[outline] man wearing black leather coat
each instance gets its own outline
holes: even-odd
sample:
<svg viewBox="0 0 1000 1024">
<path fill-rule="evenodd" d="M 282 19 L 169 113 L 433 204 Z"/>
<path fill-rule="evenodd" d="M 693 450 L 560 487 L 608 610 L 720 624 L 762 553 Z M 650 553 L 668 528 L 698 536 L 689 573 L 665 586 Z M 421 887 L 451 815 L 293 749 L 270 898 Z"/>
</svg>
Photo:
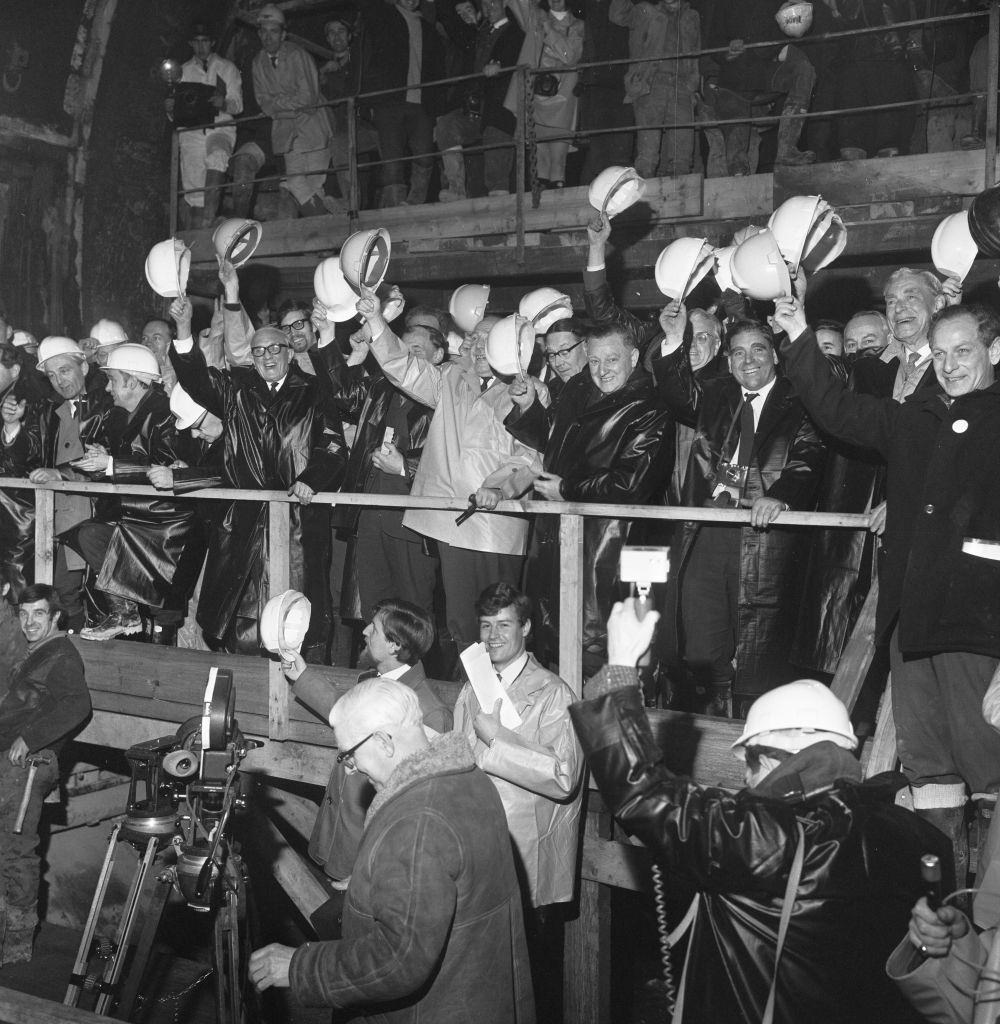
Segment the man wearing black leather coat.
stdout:
<svg viewBox="0 0 1000 1024">
<path fill-rule="evenodd" d="M 569 710 L 589 766 L 608 808 L 627 831 L 642 840 L 660 867 L 670 888 L 685 888 L 694 894 L 694 914 L 683 967 L 683 1024 L 760 1023 L 773 985 L 773 1022 L 845 1024 L 916 1021 L 882 971 L 885 959 L 907 926 L 910 900 L 921 895 L 920 856 L 936 852 L 946 870 L 951 862 L 950 846 L 935 828 L 892 801 L 904 778 L 890 772 L 862 782 L 862 767 L 848 748 L 853 738 L 845 708 L 822 684 L 801 680 L 781 689 L 812 695 L 813 715 L 775 700 L 778 690 L 766 694 L 755 704 L 771 706 L 755 727 L 753 707 L 736 750 L 747 762 L 747 787 L 739 792 L 697 784 L 670 771 L 645 713 L 634 666 L 651 641 L 657 613 L 637 620 L 635 600 L 616 605 L 608 622 L 609 665 L 587 685 L 587 698 Z M 787 906 L 787 932 L 777 965 L 778 931 Z M 788 880 L 801 856 L 798 886 Z M 799 720 L 801 728 L 781 728 Z"/>
</svg>

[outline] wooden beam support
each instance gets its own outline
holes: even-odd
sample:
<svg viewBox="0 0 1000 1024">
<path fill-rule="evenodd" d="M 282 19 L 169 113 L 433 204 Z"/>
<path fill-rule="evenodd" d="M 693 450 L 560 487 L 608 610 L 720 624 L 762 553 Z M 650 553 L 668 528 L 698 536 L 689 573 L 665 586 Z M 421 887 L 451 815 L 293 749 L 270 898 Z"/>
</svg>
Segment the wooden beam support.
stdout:
<svg viewBox="0 0 1000 1024">
<path fill-rule="evenodd" d="M 582 694 L 583 671 L 581 642 L 582 624 L 583 537 L 584 521 L 581 515 L 562 515 L 559 524 L 560 576 L 559 581 L 560 594 L 559 617 L 559 672 L 561 677 L 570 687 L 578 699 Z"/>
<path fill-rule="evenodd" d="M 312 872 L 301 856 L 292 848 L 272 821 L 266 815 L 260 814 L 257 820 L 262 826 L 273 855 L 271 866 L 275 879 L 305 920 L 309 922 L 314 912 L 330 899 L 330 894 Z"/>
<path fill-rule="evenodd" d="M 70 1007 L 35 996 L 0 987 L 0 1024 L 114 1024 L 114 1018 L 75 1007 Z"/>
<path fill-rule="evenodd" d="M 38 490 L 35 495 L 35 527 L 34 577 L 36 582 L 51 585 L 53 581 L 55 552 L 54 521 L 54 492 Z"/>
<path fill-rule="evenodd" d="M 869 590 L 850 637 L 845 645 L 831 684 L 831 691 L 844 702 L 849 711 L 853 710 L 868 673 L 875 652 L 875 620 L 879 590 L 877 577 L 872 580 Z"/>
<path fill-rule="evenodd" d="M 268 596 L 274 596 L 288 590 L 290 583 L 290 506 L 285 503 L 271 501 L 268 506 Z M 270 739 L 283 740 L 289 736 L 290 687 L 281 669 L 281 663 L 273 655 L 268 661 L 269 703 L 269 724 L 268 735 Z"/>
</svg>

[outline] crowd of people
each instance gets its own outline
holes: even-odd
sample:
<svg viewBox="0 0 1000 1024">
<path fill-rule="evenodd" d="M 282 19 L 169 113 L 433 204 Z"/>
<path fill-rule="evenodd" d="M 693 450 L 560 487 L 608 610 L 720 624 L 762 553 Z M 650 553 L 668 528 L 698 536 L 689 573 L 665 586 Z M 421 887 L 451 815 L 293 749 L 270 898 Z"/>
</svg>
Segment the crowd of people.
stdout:
<svg viewBox="0 0 1000 1024">
<path fill-rule="evenodd" d="M 297 34 L 290 15 L 271 3 L 256 10 L 257 32 L 228 47 L 240 64 L 218 55 L 212 27 L 200 22 L 190 29 L 192 56 L 182 67 L 181 81 L 203 91 L 185 119 L 172 95 L 167 111 L 177 125 L 215 125 L 180 132 L 181 222 L 185 228 L 212 223 L 232 186 L 226 208 L 238 216 L 290 218 L 345 210 L 350 199 L 348 97 L 362 96 L 354 107 L 359 206 L 391 206 L 510 194 L 518 119 L 528 110 L 536 177 L 543 190 L 588 182 L 607 165 L 633 164 L 643 178 L 703 172 L 708 176 L 742 175 L 773 166 L 981 147 L 985 138 L 986 96 L 945 103 L 947 97 L 986 89 L 987 47 L 984 22 L 974 19 L 894 29 L 911 19 L 969 12 L 971 0 L 818 0 L 804 6 L 778 0 L 471 0 L 378 0 L 366 5 L 346 5 L 323 23 L 323 39 Z M 256 179 L 280 180 L 276 207 L 257 193 Z M 527 103 L 511 70 L 520 64 L 533 70 Z M 823 119 L 803 116 L 824 110 L 851 112 Z M 854 33 L 824 42 L 810 38 L 836 32 Z M 619 61 L 602 68 L 576 66 L 597 61 Z M 856 108 L 896 105 L 866 113 Z M 936 99 L 926 110 L 914 101 Z M 797 9 L 811 8 L 805 23 Z M 712 126 L 719 119 L 745 122 Z"/>
</svg>

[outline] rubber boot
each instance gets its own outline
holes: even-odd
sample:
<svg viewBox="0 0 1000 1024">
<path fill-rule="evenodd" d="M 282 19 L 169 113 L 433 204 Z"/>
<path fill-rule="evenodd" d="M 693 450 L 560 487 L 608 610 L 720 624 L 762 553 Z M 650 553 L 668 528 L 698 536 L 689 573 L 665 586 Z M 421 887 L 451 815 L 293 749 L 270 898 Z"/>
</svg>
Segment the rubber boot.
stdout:
<svg viewBox="0 0 1000 1024">
<path fill-rule="evenodd" d="M 445 179 L 442 183 L 442 188 L 438 196 L 440 202 L 445 203 L 463 200 L 467 197 L 465 179 L 465 170 L 464 157 L 461 149 L 456 148 L 447 150 L 442 155 L 442 161 Z"/>
<path fill-rule="evenodd" d="M 960 806 L 936 807 L 914 807 L 916 814 L 936 827 L 951 841 L 955 866 L 955 876 L 951 879 L 943 879 L 943 885 L 947 892 L 966 888 L 968 884 L 969 856 L 968 834 L 966 820 L 966 808 L 964 804 Z M 968 899 L 952 901 L 963 910 L 968 907 Z"/>
<path fill-rule="evenodd" d="M 207 227 L 212 225 L 218 214 L 222 190 L 225 183 L 225 173 L 217 170 L 208 170 L 206 173 L 204 195 L 203 224 Z"/>
<path fill-rule="evenodd" d="M 181 231 L 190 231 L 199 229 L 202 225 L 202 208 L 192 206 L 185 200 L 181 200 L 178 204 L 178 226 Z"/>
<path fill-rule="evenodd" d="M 777 130 L 777 151 L 775 159 L 775 165 L 795 166 L 815 163 L 816 157 L 815 152 L 808 150 L 802 151 L 797 148 L 797 143 L 803 127 L 804 121 L 794 115 L 807 113 L 804 108 L 786 104 L 782 111 Z"/>
<path fill-rule="evenodd" d="M 414 162 L 411 166 L 411 180 L 408 193 L 403 201 L 403 205 L 421 205 L 426 203 L 429 184 L 433 168 L 433 164 L 423 165 Z"/>
<path fill-rule="evenodd" d="M 253 211 L 256 165 L 251 161 L 245 158 L 236 156 L 231 163 L 231 171 L 233 180 L 232 195 L 233 215 L 238 218 L 249 218 Z"/>
<path fill-rule="evenodd" d="M 304 203 L 299 205 L 299 215 L 305 217 L 321 215 L 325 215 L 329 212 L 318 194 L 314 194 Z"/>
</svg>

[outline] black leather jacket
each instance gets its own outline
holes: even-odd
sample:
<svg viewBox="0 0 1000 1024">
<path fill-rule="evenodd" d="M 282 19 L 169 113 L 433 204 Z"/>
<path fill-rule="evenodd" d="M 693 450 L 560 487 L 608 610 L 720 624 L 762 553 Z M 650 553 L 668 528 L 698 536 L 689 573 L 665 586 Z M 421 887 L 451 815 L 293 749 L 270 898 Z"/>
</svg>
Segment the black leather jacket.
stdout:
<svg viewBox="0 0 1000 1024">
<path fill-rule="evenodd" d="M 918 863 L 923 853 L 937 853 L 946 869 L 951 862 L 950 845 L 941 832 L 892 800 L 905 780 L 893 772 L 862 782 L 860 766 L 853 755 L 830 742 L 820 742 L 790 757 L 755 788 L 736 791 L 698 785 L 667 770 L 647 719 L 633 669 L 604 669 L 587 688 L 600 696 L 572 705 L 570 712 L 591 771 L 609 809 L 627 831 L 642 840 L 664 872 L 667 884 L 697 893 L 697 909 L 689 942 L 684 1022 L 759 1024 L 773 976 L 777 931 L 800 823 L 805 833 L 804 864 L 778 973 L 775 1024 L 853 1024 L 909 1021 L 915 1019 L 882 970 L 886 958 L 906 929 L 910 909 L 923 892 Z"/>
</svg>

